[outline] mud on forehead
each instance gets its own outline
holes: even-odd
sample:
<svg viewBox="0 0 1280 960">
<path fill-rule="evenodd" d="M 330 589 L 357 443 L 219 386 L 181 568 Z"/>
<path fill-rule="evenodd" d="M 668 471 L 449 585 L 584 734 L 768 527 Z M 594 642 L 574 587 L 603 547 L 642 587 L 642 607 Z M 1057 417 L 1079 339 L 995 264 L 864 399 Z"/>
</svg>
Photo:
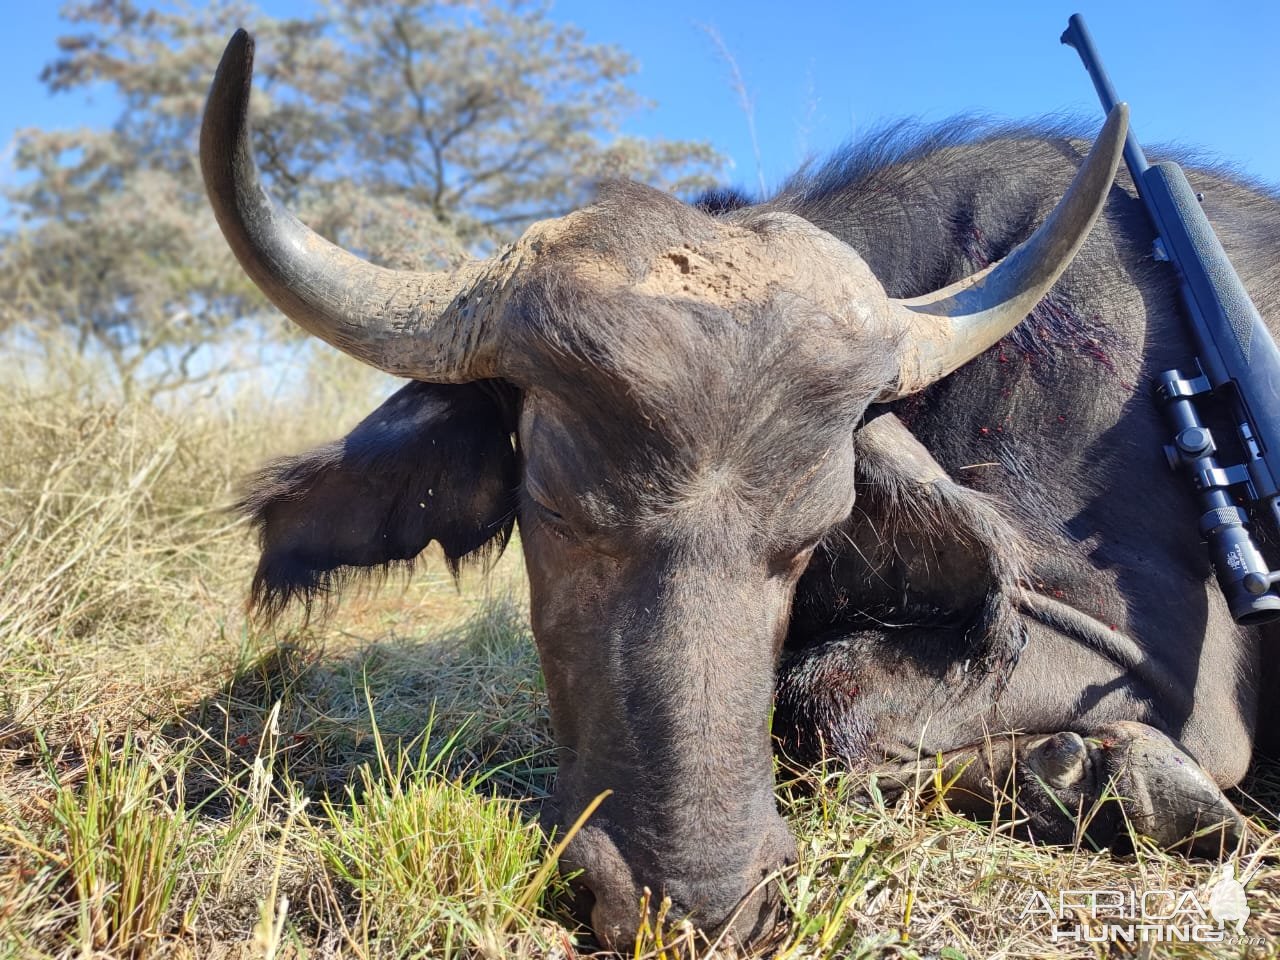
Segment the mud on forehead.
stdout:
<svg viewBox="0 0 1280 960">
<path fill-rule="evenodd" d="M 867 317 L 875 311 L 878 288 L 864 285 L 869 272 L 853 252 L 810 225 L 732 224 L 717 220 L 662 193 L 632 184 L 611 186 L 597 204 L 548 225 L 537 263 L 524 273 L 512 302 L 511 343 L 506 353 L 523 388 L 559 394 L 566 402 L 599 405 L 640 418 L 673 412 L 690 421 L 799 403 L 840 419 L 861 408 L 895 373 L 893 358 L 896 349 Z M 834 247 L 838 258 L 826 272 L 810 261 L 798 275 L 796 248 L 819 255 Z M 843 268 L 850 276 L 829 277 Z"/>
</svg>

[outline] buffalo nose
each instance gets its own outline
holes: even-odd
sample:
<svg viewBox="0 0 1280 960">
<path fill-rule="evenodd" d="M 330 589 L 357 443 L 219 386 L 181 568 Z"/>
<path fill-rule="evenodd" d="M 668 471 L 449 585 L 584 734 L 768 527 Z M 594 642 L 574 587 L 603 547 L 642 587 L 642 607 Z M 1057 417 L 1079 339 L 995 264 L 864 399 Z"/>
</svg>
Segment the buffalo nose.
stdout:
<svg viewBox="0 0 1280 960">
<path fill-rule="evenodd" d="M 709 921 L 703 911 L 689 908 L 679 900 L 672 900 L 663 922 L 674 925 L 687 917 L 708 941 L 721 938 L 724 942 L 746 948 L 768 940 L 782 919 L 781 901 L 774 882 L 766 884 L 757 883 L 745 897 L 734 902 L 731 908 L 719 911 L 721 915 L 719 921 Z M 620 952 L 629 952 L 636 939 L 641 917 L 640 908 L 648 900 L 651 920 L 658 909 L 657 895 L 646 896 L 643 888 L 632 901 L 626 902 L 596 902 L 590 910 L 590 926 L 603 947 Z"/>
<path fill-rule="evenodd" d="M 588 920 L 596 937 L 605 948 L 625 952 L 634 944 L 642 918 L 642 904 L 648 900 L 651 920 L 664 897 L 671 899 L 665 922 L 674 923 L 687 918 L 710 940 L 720 936 L 743 947 L 767 940 L 782 919 L 782 904 L 775 878 L 778 871 L 796 861 L 796 847 L 784 821 L 779 818 L 764 833 L 754 855 L 741 868 L 722 873 L 723 865 L 712 860 L 701 865 L 709 871 L 687 876 L 673 875 L 662 869 L 663 857 L 652 858 L 658 869 L 637 874 L 622 856 L 617 843 L 607 830 L 589 827 L 574 838 L 561 861 L 563 872 L 581 871 L 575 882 L 579 895 L 576 905 L 581 920 Z"/>
</svg>

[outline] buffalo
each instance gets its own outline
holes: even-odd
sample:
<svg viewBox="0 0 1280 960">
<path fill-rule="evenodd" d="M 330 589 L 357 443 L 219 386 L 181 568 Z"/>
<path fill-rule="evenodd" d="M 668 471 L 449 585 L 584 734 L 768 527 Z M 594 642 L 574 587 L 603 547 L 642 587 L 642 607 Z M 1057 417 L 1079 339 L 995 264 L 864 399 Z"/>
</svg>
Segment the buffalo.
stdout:
<svg viewBox="0 0 1280 960">
<path fill-rule="evenodd" d="M 634 939 L 643 887 L 671 898 L 675 912 L 746 944 L 767 937 L 780 917 L 774 878 L 797 854 L 773 793 L 774 742 L 799 763 L 827 759 L 878 771 L 881 784 L 906 784 L 938 763 L 956 776 L 949 800 L 981 816 L 996 794 L 1013 791 L 1032 840 L 1122 842 L 1130 826 L 1166 845 L 1228 843 L 1244 826 L 1223 793 L 1249 766 L 1259 720 L 1261 630 L 1233 623 L 1198 540 L 1193 498 L 1164 466 L 1152 375 L 1188 360 L 1172 267 L 1152 257 L 1152 232 L 1119 163 L 1126 127 L 1126 108 L 1116 107 L 1090 149 L 1067 130 L 952 126 L 889 132 L 796 179 L 763 203 L 723 193 L 693 206 L 637 183 L 607 183 L 587 208 L 533 226 L 497 255 L 438 274 L 386 270 L 336 248 L 277 206 L 260 186 L 247 125 L 253 43 L 242 30 L 230 40 L 210 92 L 199 146 L 206 187 L 222 231 L 249 276 L 291 320 L 342 351 L 410 381 L 341 441 L 267 466 L 242 504 L 260 528 L 262 554 L 252 594 L 268 613 L 327 594 L 354 573 L 411 559 L 436 540 L 453 565 L 503 547 L 517 523 L 531 586 L 531 616 L 560 756 L 549 825 L 570 825 L 602 792 L 612 791 L 563 853 L 562 868 L 578 871 L 582 910 L 603 944 L 622 948 Z M 1216 172 L 1190 175 L 1262 314 L 1280 315 L 1280 200 Z"/>
</svg>

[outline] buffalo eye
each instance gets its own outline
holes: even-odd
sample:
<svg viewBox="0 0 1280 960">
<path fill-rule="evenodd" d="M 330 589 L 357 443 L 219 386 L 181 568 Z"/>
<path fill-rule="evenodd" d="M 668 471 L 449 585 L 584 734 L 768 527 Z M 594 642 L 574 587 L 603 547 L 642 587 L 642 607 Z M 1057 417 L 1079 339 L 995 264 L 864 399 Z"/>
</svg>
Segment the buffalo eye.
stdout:
<svg viewBox="0 0 1280 960">
<path fill-rule="evenodd" d="M 567 540 L 572 538 L 572 532 L 564 516 L 559 511 L 530 496 L 529 501 L 532 505 L 534 514 L 539 522 L 558 538 Z"/>
</svg>

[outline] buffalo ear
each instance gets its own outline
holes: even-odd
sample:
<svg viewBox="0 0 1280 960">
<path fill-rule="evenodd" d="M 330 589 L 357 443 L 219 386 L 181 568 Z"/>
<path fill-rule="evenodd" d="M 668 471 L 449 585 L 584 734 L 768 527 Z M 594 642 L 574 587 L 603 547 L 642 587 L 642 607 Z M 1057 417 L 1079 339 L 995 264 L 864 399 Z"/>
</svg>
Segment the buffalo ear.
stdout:
<svg viewBox="0 0 1280 960">
<path fill-rule="evenodd" d="M 327 598 L 350 577 L 409 563 L 433 540 L 439 542 L 455 575 L 461 560 L 502 553 L 513 528 L 519 465 L 512 443 L 508 406 L 495 384 L 439 385 L 411 382 L 394 394 L 344 438 L 298 456 L 277 459 L 255 475 L 237 510 L 250 517 L 259 530 L 262 552 L 253 583 L 250 606 L 272 619 L 292 601 L 301 601 L 309 611 L 316 597 Z"/>
</svg>

